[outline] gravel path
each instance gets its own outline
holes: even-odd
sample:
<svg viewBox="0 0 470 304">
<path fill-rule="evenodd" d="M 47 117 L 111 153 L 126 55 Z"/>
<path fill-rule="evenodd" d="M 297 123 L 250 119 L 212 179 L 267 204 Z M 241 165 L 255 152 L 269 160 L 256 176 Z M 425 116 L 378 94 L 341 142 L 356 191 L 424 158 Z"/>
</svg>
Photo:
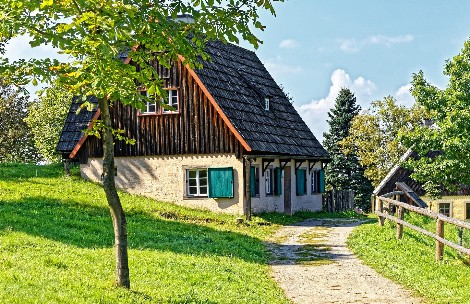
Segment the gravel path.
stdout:
<svg viewBox="0 0 470 304">
<path fill-rule="evenodd" d="M 418 299 L 412 297 L 410 292 L 389 280 L 382 277 L 376 272 L 358 260 L 346 246 L 347 237 L 354 227 L 360 224 L 359 222 L 344 220 L 308 220 L 295 225 L 282 228 L 275 236 L 274 242 L 270 245 L 274 258 L 272 262 L 272 275 L 293 303 L 423 303 Z"/>
</svg>

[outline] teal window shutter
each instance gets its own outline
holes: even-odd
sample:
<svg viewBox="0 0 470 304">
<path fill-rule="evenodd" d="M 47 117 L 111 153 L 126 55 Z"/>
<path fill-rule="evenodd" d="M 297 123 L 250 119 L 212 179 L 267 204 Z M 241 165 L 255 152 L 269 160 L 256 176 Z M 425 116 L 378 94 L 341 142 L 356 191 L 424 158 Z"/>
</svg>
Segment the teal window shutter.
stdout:
<svg viewBox="0 0 470 304">
<path fill-rule="evenodd" d="M 320 183 L 320 193 L 324 193 L 325 191 L 325 174 L 324 170 L 320 170 L 319 173 L 320 179 L 319 177 Z"/>
<path fill-rule="evenodd" d="M 233 178 L 233 170 L 232 166 L 227 168 L 208 168 L 208 182 L 209 186 L 208 197 L 213 198 L 232 198 L 234 193 Z"/>
<path fill-rule="evenodd" d="M 296 194 L 299 195 L 305 195 L 306 193 L 305 185 L 306 183 L 306 170 L 304 169 L 298 169 L 296 173 Z"/>
<path fill-rule="evenodd" d="M 282 176 L 282 172 L 281 168 L 278 167 L 274 169 L 274 195 L 281 195 L 282 193 L 282 185 L 281 180 Z"/>
</svg>

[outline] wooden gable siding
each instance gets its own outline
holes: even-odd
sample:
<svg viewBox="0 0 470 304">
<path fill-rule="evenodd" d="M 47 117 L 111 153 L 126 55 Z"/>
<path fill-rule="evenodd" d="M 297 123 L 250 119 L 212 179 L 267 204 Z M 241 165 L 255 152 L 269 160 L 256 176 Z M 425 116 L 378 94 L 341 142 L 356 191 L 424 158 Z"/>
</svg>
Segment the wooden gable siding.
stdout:
<svg viewBox="0 0 470 304">
<path fill-rule="evenodd" d="M 180 113 L 176 114 L 145 115 L 139 116 L 137 109 L 117 103 L 112 106 L 111 113 L 114 127 L 125 131 L 124 136 L 135 139 L 137 143 L 133 145 L 127 144 L 123 141 L 115 141 L 115 156 L 139 156 L 162 155 L 195 154 L 208 154 L 235 153 L 239 159 L 243 152 L 243 147 L 205 95 L 203 91 L 179 60 L 170 71 L 157 65 L 156 68 L 162 76 L 165 82 L 165 87 L 178 88 L 179 106 Z M 93 136 L 87 138 L 86 145 L 81 150 L 80 159 L 84 160 L 90 157 L 102 157 L 103 154 L 101 140 Z"/>
</svg>

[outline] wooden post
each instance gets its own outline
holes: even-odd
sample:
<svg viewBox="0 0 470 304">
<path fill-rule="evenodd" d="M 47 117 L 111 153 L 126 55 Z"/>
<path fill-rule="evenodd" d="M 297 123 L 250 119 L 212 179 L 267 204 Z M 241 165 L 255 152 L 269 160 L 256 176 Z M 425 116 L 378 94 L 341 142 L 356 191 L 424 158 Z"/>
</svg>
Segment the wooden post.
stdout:
<svg viewBox="0 0 470 304">
<path fill-rule="evenodd" d="M 435 255 L 436 261 L 439 261 L 443 259 L 444 244 L 437 240 L 436 241 L 436 257 Z M 436 224 L 436 235 L 442 238 L 444 237 L 444 222 L 438 218 Z"/>
<path fill-rule="evenodd" d="M 245 179 L 244 183 L 245 195 L 245 213 L 246 219 L 247 221 L 251 221 L 251 190 L 250 186 L 251 170 L 251 162 L 246 158 L 244 158 L 244 173 Z"/>
<path fill-rule="evenodd" d="M 403 233 L 403 224 L 397 223 L 397 227 L 396 236 L 397 239 L 402 239 Z M 404 220 L 404 208 L 400 206 L 397 210 L 397 216 L 400 220 Z"/>
<path fill-rule="evenodd" d="M 463 240 L 463 229 L 462 227 L 458 227 L 458 245 L 461 246 L 462 246 Z"/>
<path fill-rule="evenodd" d="M 371 209 L 370 209 L 373 214 L 376 209 L 376 197 L 373 193 L 371 196 Z"/>
<path fill-rule="evenodd" d="M 68 159 L 64 159 L 63 162 L 64 166 L 64 170 L 67 177 L 71 176 L 70 175 L 70 160 Z"/>
<path fill-rule="evenodd" d="M 382 214 L 383 210 L 383 202 L 378 196 L 377 199 L 377 211 L 381 212 Z M 384 217 L 379 215 L 379 221 L 378 223 L 380 227 L 384 226 Z"/>
</svg>

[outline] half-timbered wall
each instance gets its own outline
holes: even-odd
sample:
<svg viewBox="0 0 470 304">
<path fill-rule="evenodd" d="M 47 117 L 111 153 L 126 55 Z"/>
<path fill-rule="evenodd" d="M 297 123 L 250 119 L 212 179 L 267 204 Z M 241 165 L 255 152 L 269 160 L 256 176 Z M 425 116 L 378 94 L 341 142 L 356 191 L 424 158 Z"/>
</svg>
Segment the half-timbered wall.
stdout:
<svg viewBox="0 0 470 304">
<path fill-rule="evenodd" d="M 164 86 L 168 88 L 178 88 L 179 113 L 174 113 L 150 115 L 139 115 L 139 111 L 129 106 L 125 106 L 120 103 L 113 104 L 111 110 L 114 127 L 125 131 L 124 136 L 137 140 L 134 145 L 127 144 L 123 141 L 115 141 L 115 156 L 139 156 L 162 155 L 234 153 L 240 159 L 244 149 L 224 122 L 221 116 L 212 105 L 199 86 L 179 60 L 170 70 L 156 64 L 156 68 L 164 81 Z M 81 149 L 80 159 L 85 159 L 89 157 L 102 157 L 101 140 L 91 136 L 87 139 L 86 146 Z"/>
</svg>

